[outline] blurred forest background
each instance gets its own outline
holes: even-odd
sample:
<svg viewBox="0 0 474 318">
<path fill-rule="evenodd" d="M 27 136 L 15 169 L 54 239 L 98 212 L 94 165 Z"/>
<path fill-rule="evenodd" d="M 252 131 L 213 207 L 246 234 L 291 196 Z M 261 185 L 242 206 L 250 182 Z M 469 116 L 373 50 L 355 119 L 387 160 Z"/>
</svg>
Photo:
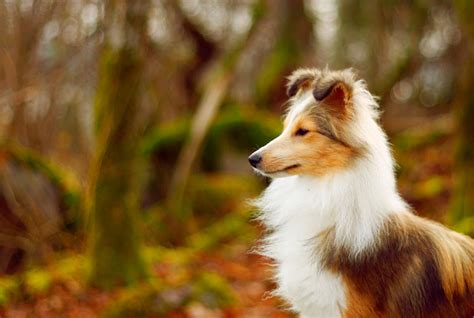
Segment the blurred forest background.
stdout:
<svg viewBox="0 0 474 318">
<path fill-rule="evenodd" d="M 267 182 L 253 175 L 245 158 L 278 134 L 285 96 L 285 77 L 297 67 L 312 66 L 337 68 L 354 67 L 380 101 L 383 114 L 381 121 L 390 136 L 399 165 L 397 171 L 402 196 L 422 215 L 442 222 L 469 235 L 474 235 L 474 1 L 422 0 L 385 1 L 329 0 L 144 0 L 140 1 L 112 0 L 0 0 L 0 317 L 290 317 L 281 311 L 283 304 L 266 294 L 273 287 L 269 277 L 269 261 L 249 253 L 261 230 L 245 200 L 257 196 Z"/>
</svg>

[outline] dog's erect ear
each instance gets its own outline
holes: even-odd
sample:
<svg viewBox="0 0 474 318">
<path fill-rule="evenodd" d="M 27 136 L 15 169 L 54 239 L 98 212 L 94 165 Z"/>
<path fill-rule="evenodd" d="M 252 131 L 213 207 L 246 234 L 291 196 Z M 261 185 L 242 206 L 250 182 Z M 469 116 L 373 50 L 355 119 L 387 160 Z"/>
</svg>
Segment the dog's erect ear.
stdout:
<svg viewBox="0 0 474 318">
<path fill-rule="evenodd" d="M 350 93 L 346 85 L 342 82 L 338 81 L 330 85 L 321 87 L 317 86 L 313 91 L 313 95 L 316 100 L 328 106 L 331 111 L 337 114 L 343 114 L 346 112 L 347 108 L 350 98 Z"/>
<path fill-rule="evenodd" d="M 300 89 L 308 87 L 311 83 L 311 82 L 314 78 L 315 77 L 308 74 L 298 74 L 300 75 L 293 73 L 289 78 L 289 80 L 287 86 L 287 90 L 286 92 L 288 97 L 292 97 L 296 95 Z"/>
</svg>

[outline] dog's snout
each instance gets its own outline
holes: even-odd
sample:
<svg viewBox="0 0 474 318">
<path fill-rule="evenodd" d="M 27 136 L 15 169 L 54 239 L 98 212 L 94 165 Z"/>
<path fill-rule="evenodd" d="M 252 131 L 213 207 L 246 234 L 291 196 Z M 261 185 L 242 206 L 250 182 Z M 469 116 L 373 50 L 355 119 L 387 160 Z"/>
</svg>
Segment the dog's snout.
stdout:
<svg viewBox="0 0 474 318">
<path fill-rule="evenodd" d="M 260 154 L 256 153 L 255 153 L 250 156 L 249 156 L 248 160 L 250 164 L 254 167 L 258 167 L 257 166 L 262 160 L 262 156 Z"/>
</svg>

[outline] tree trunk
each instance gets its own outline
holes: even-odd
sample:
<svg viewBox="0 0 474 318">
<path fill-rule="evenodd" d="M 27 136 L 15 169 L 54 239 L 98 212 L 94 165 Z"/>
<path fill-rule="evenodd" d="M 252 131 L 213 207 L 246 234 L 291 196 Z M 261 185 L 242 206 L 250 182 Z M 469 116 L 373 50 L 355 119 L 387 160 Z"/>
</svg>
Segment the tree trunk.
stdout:
<svg viewBox="0 0 474 318">
<path fill-rule="evenodd" d="M 106 12 L 111 13 L 106 22 L 106 41 L 102 58 L 98 88 L 95 101 L 96 139 L 96 153 L 91 165 L 89 189 L 92 227 L 90 244 L 91 254 L 91 284 L 102 287 L 112 287 L 117 284 L 133 284 L 145 277 L 146 271 L 140 252 L 140 236 L 138 232 L 135 219 L 138 214 L 140 185 L 139 186 L 140 166 L 139 157 L 137 152 L 139 132 L 136 122 L 140 92 L 141 75 L 144 70 L 144 62 L 141 50 L 142 41 L 145 36 L 147 6 L 144 1 L 133 1 L 115 0 L 106 3 Z"/>
<path fill-rule="evenodd" d="M 465 61 L 462 76 L 462 80 L 459 93 L 457 114 L 458 122 L 458 140 L 456 156 L 456 184 L 452 216 L 452 220 L 459 230 L 474 236 L 474 124 L 474 95 L 471 88 L 474 87 L 474 3 L 469 0 L 461 0 L 456 3 L 458 12 L 459 20 L 464 32 L 466 51 Z"/>
</svg>

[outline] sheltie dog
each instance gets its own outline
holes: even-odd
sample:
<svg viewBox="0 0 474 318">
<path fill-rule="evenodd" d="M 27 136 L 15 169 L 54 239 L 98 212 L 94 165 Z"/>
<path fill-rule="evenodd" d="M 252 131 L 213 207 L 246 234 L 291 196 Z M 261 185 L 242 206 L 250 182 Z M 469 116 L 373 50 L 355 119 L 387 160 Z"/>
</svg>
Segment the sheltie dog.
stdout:
<svg viewBox="0 0 474 318">
<path fill-rule="evenodd" d="M 251 155 L 248 160 L 257 172 L 274 180 L 255 204 L 261 212 L 261 219 L 268 231 L 260 252 L 275 261 L 276 294 L 286 300 L 293 310 L 302 317 L 404 317 L 474 317 L 474 241 L 443 226 L 414 215 L 397 191 L 394 173 L 394 163 L 386 136 L 378 123 L 377 102 L 367 89 L 363 80 L 357 80 L 352 70 L 335 71 L 312 69 L 299 69 L 290 76 L 287 89 L 289 108 L 284 121 L 284 129 L 281 135 Z"/>
</svg>

